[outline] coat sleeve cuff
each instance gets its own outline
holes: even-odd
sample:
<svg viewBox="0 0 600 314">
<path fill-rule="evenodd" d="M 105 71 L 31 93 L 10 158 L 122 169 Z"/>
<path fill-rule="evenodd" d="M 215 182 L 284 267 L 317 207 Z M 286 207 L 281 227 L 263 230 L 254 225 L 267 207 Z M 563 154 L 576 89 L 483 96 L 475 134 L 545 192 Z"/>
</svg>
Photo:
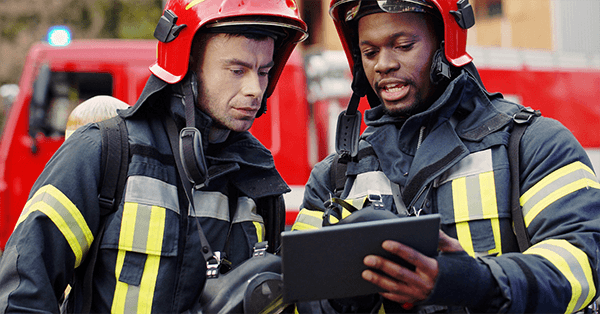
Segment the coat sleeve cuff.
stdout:
<svg viewBox="0 0 600 314">
<path fill-rule="evenodd" d="M 493 302 L 500 294 L 498 286 L 488 266 L 481 261 L 470 256 L 465 252 L 449 252 L 447 253 L 441 253 L 437 258 L 439 270 L 437 280 L 433 290 L 429 298 L 423 303 L 430 304 L 453 306 L 462 306 L 474 309 L 478 309 L 497 302 Z"/>
</svg>

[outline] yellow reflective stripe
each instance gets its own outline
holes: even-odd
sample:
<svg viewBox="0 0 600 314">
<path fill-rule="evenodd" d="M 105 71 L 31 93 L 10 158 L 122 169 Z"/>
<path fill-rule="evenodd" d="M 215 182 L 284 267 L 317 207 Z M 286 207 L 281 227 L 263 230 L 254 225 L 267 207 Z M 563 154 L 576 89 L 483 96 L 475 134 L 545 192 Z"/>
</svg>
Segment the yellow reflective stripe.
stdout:
<svg viewBox="0 0 600 314">
<path fill-rule="evenodd" d="M 320 229 L 312 225 L 300 222 L 295 222 L 292 227 L 291 230 L 294 231 L 305 230 L 309 230 Z"/>
<path fill-rule="evenodd" d="M 551 262 L 564 275 L 571 285 L 572 296 L 565 313 L 570 313 L 580 310 L 592 300 L 596 292 L 593 279 L 593 273 L 586 254 L 565 240 L 550 239 L 541 242 L 533 246 L 524 252 L 524 254 L 533 254 L 541 256 Z"/>
<path fill-rule="evenodd" d="M 50 218 L 55 225 L 63 235 L 74 253 L 75 259 L 75 269 L 81 264 L 84 254 L 86 254 L 94 238 L 93 235 L 80 211 L 62 192 L 52 185 L 46 185 L 38 190 L 30 200 L 26 204 L 21 215 L 18 220 L 17 225 L 24 221 L 30 214 L 36 211 L 40 211 Z"/>
<path fill-rule="evenodd" d="M 157 279 L 161 255 L 157 254 L 149 254 L 147 258 L 139 289 L 140 291 L 139 295 L 137 313 L 151 313 L 155 288 Z M 166 212 L 165 208 L 153 206 L 151 210 L 151 215 L 149 227 L 149 235 L 147 245 L 147 252 L 161 252 L 164 235 Z"/>
<path fill-rule="evenodd" d="M 474 176 L 458 178 L 452 181 L 453 204 L 454 210 L 454 219 L 456 226 L 457 236 L 459 241 L 467 253 L 473 256 L 475 255 L 474 247 L 470 230 L 469 222 L 474 220 L 483 219 L 489 219 L 492 227 L 495 247 L 487 252 L 489 254 L 501 253 L 501 237 L 495 185 L 494 175 L 493 171 Z"/>
<path fill-rule="evenodd" d="M 559 199 L 569 194 L 584 188 L 593 188 L 600 189 L 600 185 L 597 181 L 593 171 L 583 163 L 578 161 L 561 168 L 548 175 L 523 194 L 520 200 L 524 213 L 526 226 L 528 226 L 539 213 L 548 206 Z"/>
<path fill-rule="evenodd" d="M 131 249 L 133 245 L 135 226 L 137 215 L 137 209 L 138 205 L 134 203 L 125 203 L 124 207 L 119 240 L 119 249 L 115 271 L 116 286 L 111 309 L 111 313 L 124 313 L 129 285 L 119 280 L 125 257 L 126 251 Z"/>
<path fill-rule="evenodd" d="M 119 243 L 119 250 L 117 258 L 117 264 L 115 268 L 116 284 L 112 308 L 113 313 L 134 312 L 139 313 L 151 313 L 154 295 L 161 257 L 166 215 L 166 209 L 162 207 L 141 205 L 127 202 L 124 207 Z M 146 260 L 139 287 L 119 281 L 126 253 L 132 249 L 136 252 L 147 254 Z"/>
<path fill-rule="evenodd" d="M 205 1 L 206 0 L 196 0 L 192 1 L 187 5 L 185 9 L 188 10 L 194 6 Z"/>
<path fill-rule="evenodd" d="M 456 224 L 456 228 L 458 240 L 463 248 L 469 255 L 474 256 L 474 251 L 470 229 L 468 223 L 468 218 L 469 214 L 468 209 L 466 178 L 459 178 L 452 181 L 452 187 L 453 201 L 454 213 Z M 462 221 L 464 222 L 457 222 Z"/>
<path fill-rule="evenodd" d="M 258 241 L 256 242 L 262 242 L 264 237 L 264 230 L 263 226 L 259 222 L 253 221 L 253 223 L 255 227 Z"/>
<path fill-rule="evenodd" d="M 318 229 L 321 228 L 323 219 L 323 212 L 316 210 L 310 210 L 305 208 L 300 210 L 295 222 L 292 227 L 292 230 Z"/>
<path fill-rule="evenodd" d="M 488 250 L 488 254 L 501 254 L 501 237 L 499 219 L 497 218 L 499 216 L 498 212 L 494 174 L 493 172 L 486 172 L 479 175 L 482 206 L 483 217 L 496 217 L 490 219 L 494 237 L 495 247 L 494 249 Z"/>
</svg>

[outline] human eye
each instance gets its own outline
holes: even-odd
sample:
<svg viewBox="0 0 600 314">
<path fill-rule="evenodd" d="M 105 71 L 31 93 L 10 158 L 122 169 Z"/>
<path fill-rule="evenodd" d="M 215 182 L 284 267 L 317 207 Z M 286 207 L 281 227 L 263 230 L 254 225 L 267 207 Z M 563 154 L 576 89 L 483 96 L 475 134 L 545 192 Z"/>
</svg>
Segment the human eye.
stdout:
<svg viewBox="0 0 600 314">
<path fill-rule="evenodd" d="M 401 49 L 399 50 L 407 51 L 411 50 L 414 46 L 415 43 L 413 42 L 402 42 L 404 43 L 399 43 L 396 45 L 396 49 Z"/>
<path fill-rule="evenodd" d="M 368 59 L 372 58 L 376 55 L 377 51 L 375 49 L 367 48 L 362 50 L 361 53 L 363 56 L 364 57 Z"/>
<path fill-rule="evenodd" d="M 258 72 L 259 76 L 261 76 L 265 77 L 269 75 L 270 69 L 263 69 Z"/>
<path fill-rule="evenodd" d="M 229 69 L 232 74 L 237 75 L 242 75 L 246 72 L 245 71 L 242 67 L 233 67 Z"/>
</svg>

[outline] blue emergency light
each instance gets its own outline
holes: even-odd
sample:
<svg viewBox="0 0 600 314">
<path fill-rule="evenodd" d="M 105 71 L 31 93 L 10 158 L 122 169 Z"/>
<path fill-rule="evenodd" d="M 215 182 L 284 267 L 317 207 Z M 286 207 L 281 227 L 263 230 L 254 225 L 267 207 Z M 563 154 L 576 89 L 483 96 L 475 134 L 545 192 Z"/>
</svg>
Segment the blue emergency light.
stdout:
<svg viewBox="0 0 600 314">
<path fill-rule="evenodd" d="M 48 30 L 47 37 L 47 41 L 50 45 L 55 46 L 68 46 L 71 41 L 71 33 L 70 29 L 66 26 L 61 25 L 59 26 L 53 26 Z"/>
</svg>

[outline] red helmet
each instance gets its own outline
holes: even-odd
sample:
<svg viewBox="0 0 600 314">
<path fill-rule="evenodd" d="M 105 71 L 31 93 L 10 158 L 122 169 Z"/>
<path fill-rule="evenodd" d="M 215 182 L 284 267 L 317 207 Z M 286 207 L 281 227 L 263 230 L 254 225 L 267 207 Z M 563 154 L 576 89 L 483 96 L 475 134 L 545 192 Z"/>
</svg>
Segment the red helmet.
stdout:
<svg viewBox="0 0 600 314">
<path fill-rule="evenodd" d="M 149 68 L 153 74 L 168 83 L 174 84 L 182 80 L 188 71 L 189 59 L 192 42 L 197 31 L 202 28 L 214 28 L 224 26 L 252 26 L 274 28 L 284 35 L 281 42 L 277 41 L 274 54 L 274 66 L 271 71 L 270 80 L 265 94 L 265 98 L 271 95 L 286 62 L 296 45 L 307 37 L 307 25 L 300 19 L 296 0 L 169 0 L 153 35 L 159 40 L 157 48 L 157 61 Z"/>
<path fill-rule="evenodd" d="M 467 34 L 467 29 L 474 25 L 474 14 L 468 0 L 361 0 L 332 0 L 330 6 L 330 14 L 333 20 L 347 57 L 352 69 L 354 62 L 352 52 L 353 41 L 352 36 L 356 31 L 348 23 L 357 20 L 363 16 L 371 13 L 382 12 L 396 13 L 403 12 L 420 12 L 432 14 L 442 19 L 444 26 L 444 53 L 448 61 L 456 67 L 461 67 L 471 62 L 473 58 L 466 52 Z"/>
</svg>

